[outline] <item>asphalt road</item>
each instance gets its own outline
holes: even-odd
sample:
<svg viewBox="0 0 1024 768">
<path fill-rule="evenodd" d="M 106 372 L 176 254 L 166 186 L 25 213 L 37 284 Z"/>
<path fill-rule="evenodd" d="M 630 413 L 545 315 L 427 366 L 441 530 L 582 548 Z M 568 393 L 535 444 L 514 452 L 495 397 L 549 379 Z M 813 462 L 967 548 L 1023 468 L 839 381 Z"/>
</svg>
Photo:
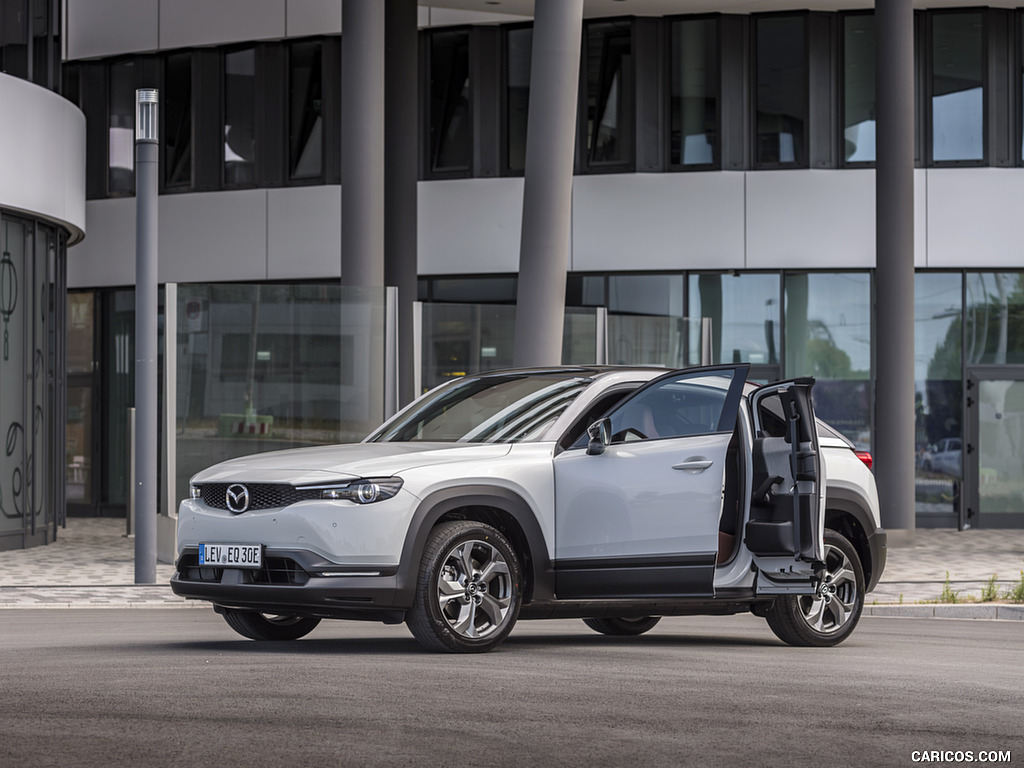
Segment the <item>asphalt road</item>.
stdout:
<svg viewBox="0 0 1024 768">
<path fill-rule="evenodd" d="M 499 651 L 478 657 L 423 653 L 403 626 L 326 622 L 307 638 L 291 643 L 256 643 L 239 639 L 212 610 L 0 610 L 0 765 L 5 766 L 576 766 L 821 766 L 912 766 L 919 751 L 951 751 L 953 760 L 924 763 L 954 765 L 958 750 L 980 759 L 982 751 L 1010 752 L 1011 765 L 1024 766 L 1024 622 L 1004 622 L 866 618 L 846 645 L 826 650 L 794 649 L 779 644 L 762 620 L 751 617 L 667 619 L 643 638 L 607 638 L 591 632 L 578 621 L 522 622 Z"/>
</svg>

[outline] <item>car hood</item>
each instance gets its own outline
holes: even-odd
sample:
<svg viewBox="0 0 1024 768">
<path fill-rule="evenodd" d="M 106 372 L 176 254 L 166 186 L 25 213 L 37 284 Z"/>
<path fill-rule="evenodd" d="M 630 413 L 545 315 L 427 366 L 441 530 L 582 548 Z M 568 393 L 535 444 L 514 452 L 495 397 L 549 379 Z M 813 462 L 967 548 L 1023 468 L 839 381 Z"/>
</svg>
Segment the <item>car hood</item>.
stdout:
<svg viewBox="0 0 1024 768">
<path fill-rule="evenodd" d="M 226 482 L 260 482 L 305 485 L 333 482 L 345 482 L 362 477 L 392 476 L 413 468 L 463 461 L 497 458 L 507 455 L 511 448 L 509 444 L 395 442 L 348 444 L 286 450 L 251 455 L 226 461 L 199 472 L 191 480 L 195 483 Z"/>
</svg>

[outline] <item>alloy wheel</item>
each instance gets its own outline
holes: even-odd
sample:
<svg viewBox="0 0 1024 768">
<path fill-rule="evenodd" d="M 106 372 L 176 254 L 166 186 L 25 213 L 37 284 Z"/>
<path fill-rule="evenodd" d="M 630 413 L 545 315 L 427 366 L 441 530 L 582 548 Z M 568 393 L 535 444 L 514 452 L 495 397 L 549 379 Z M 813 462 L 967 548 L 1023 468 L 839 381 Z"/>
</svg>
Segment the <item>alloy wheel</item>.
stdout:
<svg viewBox="0 0 1024 768">
<path fill-rule="evenodd" d="M 486 637 L 502 626 L 512 606 L 513 590 L 510 568 L 501 552 L 490 543 L 479 540 L 468 540 L 457 544 L 447 553 L 439 570 L 436 584 L 438 605 L 443 618 L 453 632 L 461 637 L 474 640 Z"/>
</svg>

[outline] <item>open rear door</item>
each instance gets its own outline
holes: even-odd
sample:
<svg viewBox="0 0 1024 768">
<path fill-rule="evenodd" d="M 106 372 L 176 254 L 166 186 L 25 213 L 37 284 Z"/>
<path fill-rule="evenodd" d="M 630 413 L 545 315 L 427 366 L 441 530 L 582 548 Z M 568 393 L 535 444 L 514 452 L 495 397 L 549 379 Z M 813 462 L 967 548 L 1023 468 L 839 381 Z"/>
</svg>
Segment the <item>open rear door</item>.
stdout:
<svg viewBox="0 0 1024 768">
<path fill-rule="evenodd" d="M 824 556 L 824 468 L 819 446 L 811 396 L 814 381 L 810 377 L 772 384 L 758 389 L 749 398 L 755 430 L 752 452 L 753 481 L 751 487 L 750 512 L 744 533 L 744 542 L 759 569 L 755 590 L 760 594 L 813 594 Z"/>
</svg>

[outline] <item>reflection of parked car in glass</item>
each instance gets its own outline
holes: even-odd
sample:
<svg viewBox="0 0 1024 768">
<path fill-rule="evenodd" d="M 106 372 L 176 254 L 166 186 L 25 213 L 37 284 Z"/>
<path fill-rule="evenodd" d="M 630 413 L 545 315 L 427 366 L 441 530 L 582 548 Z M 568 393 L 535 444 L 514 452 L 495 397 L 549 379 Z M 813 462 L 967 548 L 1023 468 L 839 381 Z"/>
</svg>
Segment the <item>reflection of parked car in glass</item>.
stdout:
<svg viewBox="0 0 1024 768">
<path fill-rule="evenodd" d="M 958 478 L 961 476 L 961 460 L 962 446 L 960 438 L 944 438 L 924 452 L 922 456 L 922 469 L 929 472 L 934 472 Z"/>
</svg>

